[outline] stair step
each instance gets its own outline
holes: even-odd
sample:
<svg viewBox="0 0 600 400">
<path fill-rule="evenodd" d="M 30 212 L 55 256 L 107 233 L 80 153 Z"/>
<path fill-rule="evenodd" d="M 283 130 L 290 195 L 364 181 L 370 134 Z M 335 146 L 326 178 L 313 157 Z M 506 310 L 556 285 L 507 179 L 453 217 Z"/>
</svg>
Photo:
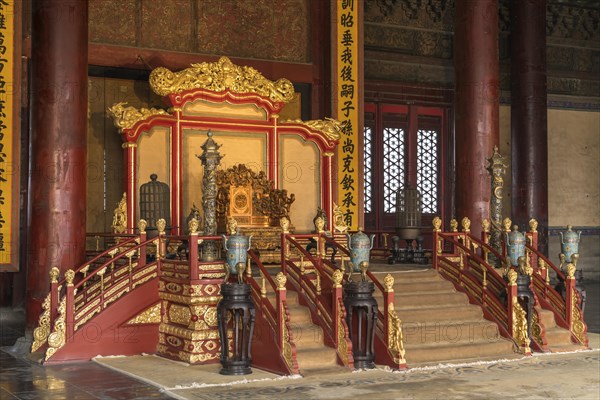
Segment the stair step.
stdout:
<svg viewBox="0 0 600 400">
<path fill-rule="evenodd" d="M 441 306 L 426 308 L 408 308 L 402 307 L 396 303 L 395 308 L 400 318 L 403 323 L 419 322 L 434 321 L 432 322 L 453 321 L 475 320 L 479 318 L 482 318 L 483 314 L 479 306 L 471 305 L 466 305 L 462 307 L 446 306 Z"/>
<path fill-rule="evenodd" d="M 291 326 L 292 338 L 297 348 L 302 350 L 307 349 L 325 348 L 322 328 L 314 324 L 297 324 L 292 322 Z"/>
<path fill-rule="evenodd" d="M 456 292 L 449 292 L 445 293 L 433 293 L 411 294 L 406 295 L 395 293 L 394 299 L 394 303 L 399 309 L 408 308 L 412 309 L 455 306 L 465 306 L 469 304 L 467 298 L 464 294 Z M 374 296 L 380 306 L 384 303 L 381 295 Z M 400 317 L 402 319 L 401 314 Z"/>
<path fill-rule="evenodd" d="M 442 346 L 447 345 L 469 344 L 490 341 L 497 341 L 500 337 L 497 325 L 491 322 L 479 319 L 481 320 L 449 322 L 436 322 L 402 323 L 404 338 L 406 344 L 416 344 L 420 345 L 429 344 Z"/>
<path fill-rule="evenodd" d="M 406 355 L 408 366 L 413 367 L 419 364 L 430 363 L 440 363 L 449 362 L 456 363 L 468 360 L 487 358 L 493 358 L 495 359 L 519 356 L 514 353 L 512 342 L 502 338 L 492 341 L 483 341 L 468 343 L 440 344 L 436 343 L 432 344 L 418 345 L 406 344 Z"/>
<path fill-rule="evenodd" d="M 312 324 L 312 321 L 309 309 L 305 307 L 298 304 L 288 304 L 288 310 L 293 319 L 290 321 L 294 324 Z"/>
<path fill-rule="evenodd" d="M 315 348 L 301 348 L 297 347 L 297 360 L 300 371 L 301 372 L 308 369 L 328 367 L 337 365 L 336 353 L 335 349 L 325 346 Z"/>
<path fill-rule="evenodd" d="M 373 272 L 378 277 L 380 281 L 383 281 L 383 277 L 384 277 L 388 274 L 392 275 L 394 278 L 395 287 L 398 287 L 395 285 L 403 285 L 409 282 L 415 283 L 418 282 L 439 281 L 443 281 L 435 270 L 431 269 L 424 270 L 401 272 Z"/>
<path fill-rule="evenodd" d="M 544 309 L 538 308 L 537 309 L 537 310 L 540 316 L 540 318 L 546 329 L 547 330 L 549 329 L 557 326 L 555 321 L 554 314 L 552 311 Z"/>
<path fill-rule="evenodd" d="M 552 350 L 554 347 L 568 345 L 572 344 L 571 340 L 571 336 L 570 332 L 566 329 L 559 327 L 553 327 L 549 329 L 546 329 L 545 334 L 548 345 Z"/>
</svg>

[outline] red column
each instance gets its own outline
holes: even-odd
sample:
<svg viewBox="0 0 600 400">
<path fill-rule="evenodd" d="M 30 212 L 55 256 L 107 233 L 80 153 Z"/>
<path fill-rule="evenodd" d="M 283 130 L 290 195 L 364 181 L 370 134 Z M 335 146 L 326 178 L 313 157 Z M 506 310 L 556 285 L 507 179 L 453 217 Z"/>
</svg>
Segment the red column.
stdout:
<svg viewBox="0 0 600 400">
<path fill-rule="evenodd" d="M 456 84 L 456 112 L 455 123 L 456 145 L 456 216 L 459 220 L 467 215 L 473 222 L 473 235 L 480 237 L 482 219 L 489 217 L 490 187 L 490 178 L 486 170 L 487 160 L 493 153 L 493 146 L 499 143 L 499 74 L 498 51 L 498 0 L 456 0 L 454 46 L 454 60 Z"/>
<path fill-rule="evenodd" d="M 546 73 L 546 0 L 511 1 L 511 91 L 512 193 L 511 208 L 513 222 L 524 228 L 531 217 L 536 218 L 539 223 L 539 250 L 547 254 L 548 198 L 547 114 Z"/>
<path fill-rule="evenodd" d="M 50 290 L 49 272 L 52 266 L 58 266 L 62 274 L 68 269 L 76 267 L 85 257 L 86 183 L 87 79 L 88 14 L 87 1 L 71 0 L 34 0 L 32 6 L 31 146 L 29 194 L 28 260 L 27 281 L 27 321 L 29 328 L 34 326 L 41 311 L 41 303 Z"/>
</svg>

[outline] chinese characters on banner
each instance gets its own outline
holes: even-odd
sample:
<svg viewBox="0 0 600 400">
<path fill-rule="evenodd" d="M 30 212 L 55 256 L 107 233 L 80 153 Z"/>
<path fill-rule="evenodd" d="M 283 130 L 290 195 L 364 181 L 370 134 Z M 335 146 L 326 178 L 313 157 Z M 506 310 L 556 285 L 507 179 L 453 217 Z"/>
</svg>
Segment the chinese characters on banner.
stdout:
<svg viewBox="0 0 600 400">
<path fill-rule="evenodd" d="M 338 80 L 337 93 L 337 117 L 342 125 L 342 132 L 338 152 L 338 202 L 343 211 L 345 221 L 351 230 L 356 230 L 358 223 L 358 209 L 360 188 L 358 176 L 359 170 L 359 153 L 360 149 L 358 133 L 359 114 L 358 95 L 358 12 L 359 0 L 337 0 L 337 76 Z"/>
<path fill-rule="evenodd" d="M 7 270 L 13 270 L 19 266 L 13 264 L 13 256 L 16 256 L 14 229 L 13 225 L 18 224 L 17 211 L 18 204 L 14 199 L 14 194 L 18 192 L 13 187 L 18 181 L 18 177 L 15 173 L 15 156 L 13 147 L 14 135 L 13 128 L 14 124 L 13 117 L 15 99 L 14 94 L 14 36 L 15 0 L 0 0 L 0 271 Z"/>
</svg>

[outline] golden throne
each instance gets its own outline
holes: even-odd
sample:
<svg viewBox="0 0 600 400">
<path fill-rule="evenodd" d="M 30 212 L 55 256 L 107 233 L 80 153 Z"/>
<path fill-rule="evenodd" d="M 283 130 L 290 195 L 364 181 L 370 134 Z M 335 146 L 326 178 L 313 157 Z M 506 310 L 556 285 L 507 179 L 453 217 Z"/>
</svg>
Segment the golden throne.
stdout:
<svg viewBox="0 0 600 400">
<path fill-rule="evenodd" d="M 279 225 L 279 220 L 284 217 L 290 219 L 290 208 L 295 199 L 294 194 L 290 194 L 284 189 L 275 189 L 273 181 L 268 180 L 264 171 L 255 172 L 243 164 L 238 164 L 226 170 L 217 170 L 217 230 L 225 234 L 228 218 L 236 219 L 239 230 L 246 235 L 252 235 L 252 247 L 259 252 L 263 262 L 271 263 L 280 261 L 280 237 L 281 229 Z"/>
</svg>

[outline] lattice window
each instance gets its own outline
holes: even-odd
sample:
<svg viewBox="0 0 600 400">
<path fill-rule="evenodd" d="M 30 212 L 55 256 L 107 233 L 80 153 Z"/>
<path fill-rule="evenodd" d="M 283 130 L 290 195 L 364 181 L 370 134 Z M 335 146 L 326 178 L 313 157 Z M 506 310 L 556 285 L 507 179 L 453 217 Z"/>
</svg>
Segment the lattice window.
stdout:
<svg viewBox="0 0 600 400">
<path fill-rule="evenodd" d="M 384 189 L 384 213 L 395 213 L 396 193 L 399 189 L 404 187 L 405 178 L 404 177 L 405 173 L 404 169 L 405 161 L 405 145 L 404 130 L 400 128 L 384 128 L 383 133 L 383 171 L 384 175 L 383 179 Z"/>
<path fill-rule="evenodd" d="M 373 152 L 373 131 L 371 127 L 365 126 L 364 129 L 364 213 L 370 213 L 373 209 L 373 200 L 372 196 L 373 190 L 373 175 L 372 166 L 373 158 L 372 156 Z"/>
<path fill-rule="evenodd" d="M 437 213 L 438 209 L 438 132 L 434 130 L 418 130 L 417 135 L 417 188 L 421 194 L 422 202 L 422 213 Z"/>
</svg>

